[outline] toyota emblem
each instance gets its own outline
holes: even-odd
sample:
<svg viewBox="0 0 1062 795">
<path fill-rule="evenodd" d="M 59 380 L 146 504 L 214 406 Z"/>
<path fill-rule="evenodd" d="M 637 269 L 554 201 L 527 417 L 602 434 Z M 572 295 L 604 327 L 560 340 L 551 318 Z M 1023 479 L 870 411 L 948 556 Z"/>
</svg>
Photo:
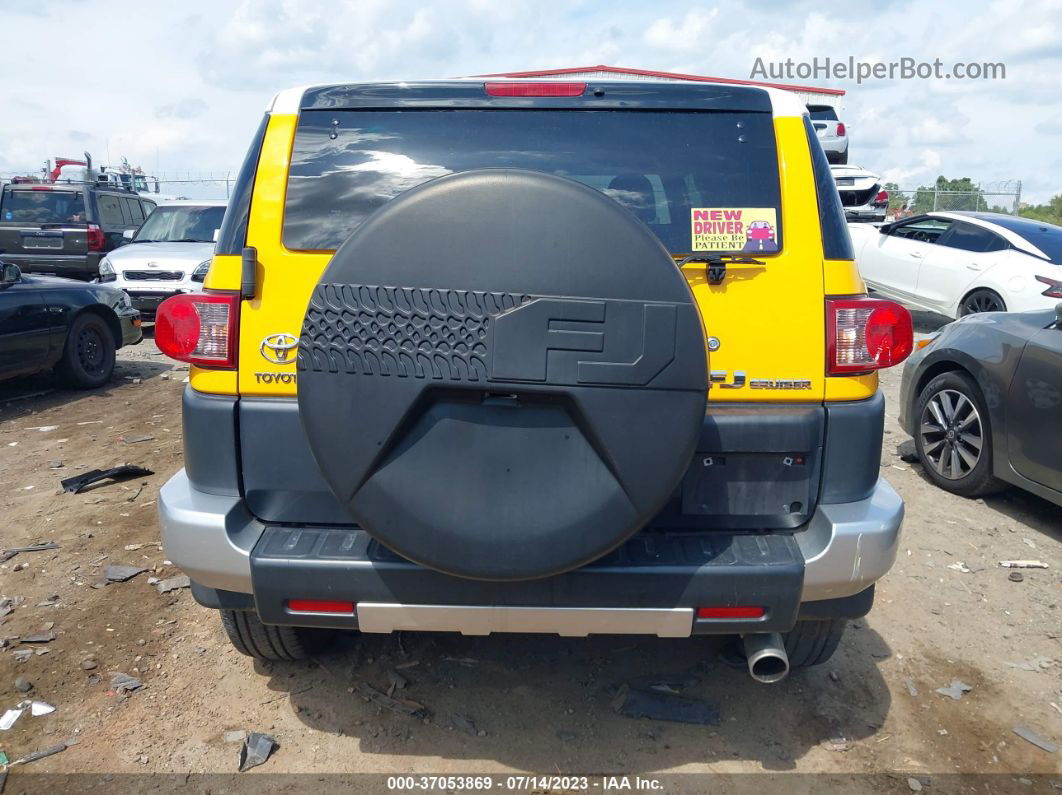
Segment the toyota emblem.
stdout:
<svg viewBox="0 0 1062 795">
<path fill-rule="evenodd" d="M 279 333 L 266 336 L 261 343 L 260 350 L 263 357 L 274 364 L 287 364 L 294 361 L 293 351 L 297 348 L 298 340 L 295 336 L 284 333 Z"/>
</svg>

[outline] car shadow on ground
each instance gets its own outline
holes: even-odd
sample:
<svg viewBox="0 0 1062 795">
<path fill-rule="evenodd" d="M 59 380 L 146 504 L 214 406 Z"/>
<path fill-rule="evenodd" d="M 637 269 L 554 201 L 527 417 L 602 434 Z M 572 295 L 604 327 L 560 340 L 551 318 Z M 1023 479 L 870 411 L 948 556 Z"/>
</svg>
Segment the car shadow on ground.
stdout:
<svg viewBox="0 0 1062 795">
<path fill-rule="evenodd" d="M 158 362 L 142 360 L 118 360 L 110 382 L 99 388 L 86 390 L 70 389 L 58 385 L 51 374 L 46 373 L 0 382 L 0 421 L 5 421 L 52 409 L 88 397 L 105 398 L 114 396 L 116 389 L 126 384 L 134 383 L 135 379 L 146 382 L 174 369 L 174 363 L 164 359 Z M 181 378 L 188 373 L 184 371 L 180 372 Z"/>
<path fill-rule="evenodd" d="M 847 743 L 868 737 L 884 724 L 892 700 L 877 664 L 891 655 L 883 639 L 861 619 L 851 624 L 834 659 L 826 665 L 794 672 L 783 684 L 765 685 L 752 682 L 744 667 L 722 661 L 731 638 L 662 639 L 606 636 L 578 639 L 528 635 L 498 635 L 480 638 L 446 634 L 346 635 L 336 651 L 313 662 L 293 664 L 257 663 L 257 673 L 270 676 L 269 689 L 288 694 L 299 719 L 310 729 L 357 738 L 362 753 L 468 760 L 459 770 L 482 770 L 476 763 L 487 759 L 522 770 L 546 773 L 631 773 L 730 760 L 755 760 L 766 770 L 789 770 L 816 745 L 847 751 Z M 617 690 L 624 683 L 669 681 L 683 696 L 713 704 L 720 712 L 719 725 L 695 725 L 625 717 L 613 708 Z M 429 718 L 410 716 L 365 700 L 359 693 L 365 683 L 385 692 L 397 681 L 394 697 L 424 706 Z M 438 766 L 426 760 L 421 771 Z"/>
<path fill-rule="evenodd" d="M 1062 543 L 1062 507 L 1056 505 L 1016 486 L 1007 486 L 1002 491 L 982 498 L 987 507 L 1056 541 Z M 914 472 L 929 486 L 934 489 L 939 488 L 926 474 L 921 462 L 909 460 L 915 455 L 915 444 L 912 439 L 906 438 L 895 444 L 895 453 L 908 462 Z M 968 499 L 957 496 L 956 499 Z"/>
</svg>

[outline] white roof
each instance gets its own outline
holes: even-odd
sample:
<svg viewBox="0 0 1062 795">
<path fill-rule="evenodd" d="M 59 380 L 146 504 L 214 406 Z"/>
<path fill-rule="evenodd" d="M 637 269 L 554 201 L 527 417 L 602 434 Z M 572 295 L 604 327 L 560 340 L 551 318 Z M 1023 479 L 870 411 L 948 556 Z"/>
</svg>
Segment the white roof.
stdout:
<svg viewBox="0 0 1062 795">
<path fill-rule="evenodd" d="M 776 88 L 750 86 L 748 87 L 766 92 L 771 99 L 773 117 L 799 117 L 807 114 L 807 109 L 804 103 L 796 94 Z M 266 113 L 285 114 L 298 114 L 303 96 L 308 90 L 323 87 L 323 85 L 304 85 L 283 90 L 276 94 L 266 109 Z M 570 79 L 543 78 L 458 78 L 454 80 L 440 80 L 424 82 L 481 82 L 571 82 Z M 698 81 L 695 85 L 718 85 L 730 88 L 733 84 Z M 673 84 L 680 81 L 655 80 L 646 80 L 647 83 Z M 402 85 L 402 81 L 395 84 Z"/>
</svg>

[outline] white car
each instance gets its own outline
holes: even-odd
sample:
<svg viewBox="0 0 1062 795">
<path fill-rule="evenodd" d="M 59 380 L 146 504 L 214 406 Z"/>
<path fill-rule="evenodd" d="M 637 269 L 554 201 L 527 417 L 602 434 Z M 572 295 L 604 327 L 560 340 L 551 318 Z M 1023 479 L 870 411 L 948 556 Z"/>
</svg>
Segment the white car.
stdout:
<svg viewBox="0 0 1062 795">
<path fill-rule="evenodd" d="M 125 290 L 130 296 L 135 307 L 150 320 L 155 314 L 158 304 L 172 295 L 200 291 L 212 258 L 215 239 L 225 211 L 225 201 L 185 201 L 163 204 L 154 209 L 127 243 L 107 254 L 99 264 L 100 280 Z"/>
<path fill-rule="evenodd" d="M 882 225 L 849 224 L 857 264 L 864 281 L 872 289 L 888 297 L 953 318 L 984 311 L 1021 311 L 1053 308 L 1062 298 L 1062 227 L 1030 219 L 988 212 L 933 212 Z"/>
<path fill-rule="evenodd" d="M 810 118 L 817 137 L 825 152 L 829 163 L 847 164 L 848 160 L 849 141 L 845 123 L 839 120 L 835 108 L 830 105 L 807 105 Z"/>
<path fill-rule="evenodd" d="M 854 165 L 831 165 L 830 170 L 838 189 L 846 219 L 852 221 L 885 222 L 890 195 L 882 186 L 880 176 L 860 166 Z"/>
</svg>

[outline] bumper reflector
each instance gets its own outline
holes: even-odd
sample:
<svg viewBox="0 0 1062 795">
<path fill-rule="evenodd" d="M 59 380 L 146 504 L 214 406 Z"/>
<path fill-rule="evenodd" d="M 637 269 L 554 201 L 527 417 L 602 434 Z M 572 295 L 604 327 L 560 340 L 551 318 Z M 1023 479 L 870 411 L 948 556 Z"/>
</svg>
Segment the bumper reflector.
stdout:
<svg viewBox="0 0 1062 795">
<path fill-rule="evenodd" d="M 355 610 L 354 602 L 319 600 L 307 600 L 293 599 L 288 601 L 288 608 L 291 613 L 324 613 L 353 615 Z"/>
<path fill-rule="evenodd" d="M 696 613 L 697 619 L 744 619 L 759 618 L 765 616 L 765 609 L 760 606 L 731 606 L 729 607 L 698 607 Z"/>
</svg>

